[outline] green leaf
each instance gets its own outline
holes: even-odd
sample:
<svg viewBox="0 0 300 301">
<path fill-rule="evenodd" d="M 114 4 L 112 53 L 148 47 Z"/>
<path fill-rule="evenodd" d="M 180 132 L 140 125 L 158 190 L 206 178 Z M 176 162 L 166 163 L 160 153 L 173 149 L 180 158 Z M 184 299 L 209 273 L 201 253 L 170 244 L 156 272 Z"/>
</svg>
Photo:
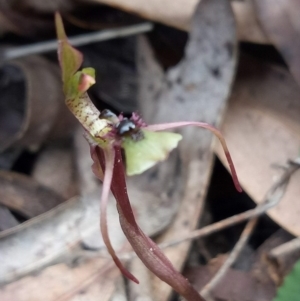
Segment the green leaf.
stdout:
<svg viewBox="0 0 300 301">
<path fill-rule="evenodd" d="M 280 286 L 277 292 L 277 295 L 273 301 L 299 301 L 300 299 L 300 259 L 295 265 L 292 271 L 285 277 L 284 282 L 281 287 Z"/>
<path fill-rule="evenodd" d="M 122 144 L 122 146 L 125 152 L 126 164 L 126 172 L 128 176 L 139 174 L 150 168 L 156 164 L 157 162 L 165 160 L 170 152 L 177 147 L 178 143 L 182 138 L 180 134 L 168 132 L 155 132 L 143 130 L 144 139 L 137 141 L 135 141 L 129 137 L 125 138 Z"/>
</svg>

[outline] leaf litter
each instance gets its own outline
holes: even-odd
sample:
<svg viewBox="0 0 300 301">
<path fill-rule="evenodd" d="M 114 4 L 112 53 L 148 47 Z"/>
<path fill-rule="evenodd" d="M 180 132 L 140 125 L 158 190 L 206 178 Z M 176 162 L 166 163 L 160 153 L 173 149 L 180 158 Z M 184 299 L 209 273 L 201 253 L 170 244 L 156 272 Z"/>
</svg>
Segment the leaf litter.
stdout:
<svg viewBox="0 0 300 301">
<path fill-rule="evenodd" d="M 215 4 L 202 1 L 198 8 L 203 14 L 193 26 L 184 56 L 178 65 L 170 68 L 165 72 L 155 59 L 159 48 L 152 49 L 147 37 L 138 37 L 138 97 L 140 111 L 147 123 L 164 121 L 195 120 L 210 122 L 218 126 L 223 119 L 223 129 L 245 189 L 256 203 L 261 203 L 267 190 L 292 168 L 297 172 L 297 155 L 299 151 L 297 86 L 284 66 L 274 68 L 274 62 L 269 65 L 242 55 L 239 61 L 234 54 L 228 66 L 224 65 L 223 49 L 218 47 L 222 42 L 227 29 L 231 28 L 228 36 L 236 46 L 236 37 L 232 35 L 237 30 L 239 39 L 260 43 L 272 42 L 281 52 L 295 78 L 296 56 L 287 56 L 286 45 L 291 49 L 297 49 L 291 38 L 287 43 L 282 43 L 282 34 L 274 38 L 265 12 L 270 11 L 269 3 L 262 9 L 263 2 L 253 8 L 249 1 L 231 3 L 237 20 L 237 26 L 225 24 L 222 18 L 232 20 L 232 13 L 224 13 L 219 18 Z M 0 241 L 0 251 L 7 251 L 3 265 L 6 270 L 2 282 L 15 281 L 1 288 L 1 300 L 38 300 L 42 298 L 48 300 L 83 300 L 89 299 L 113 300 L 119 298 L 132 300 L 143 297 L 166 301 L 172 290 L 156 280 L 135 259 L 126 267 L 143 282 L 138 288 L 133 284 L 128 285 L 128 296 L 124 294 L 124 287 L 119 271 L 112 265 L 105 251 L 98 227 L 97 183 L 88 168 L 91 163 L 85 148 L 79 146 L 77 138 L 77 167 L 76 174 L 83 197 L 71 199 L 59 206 L 20 225 L 14 226 L 25 220 L 12 209 L 2 209 L 4 226 Z M 187 128 L 179 130 L 184 137 L 177 150 L 171 154 L 168 161 L 151 168 L 142 175 L 130 178 L 128 182 L 130 197 L 133 201 L 133 210 L 143 230 L 149 235 L 159 233 L 168 227 L 164 234 L 159 236 L 157 242 L 163 242 L 163 247 L 174 245 L 165 250 L 168 256 L 179 270 L 188 256 L 189 243 L 178 245 L 178 241 L 194 239 L 199 235 L 211 233 L 234 224 L 235 217 L 214 224 L 214 215 L 208 228 L 192 231 L 209 211 L 199 199 L 204 199 L 209 174 L 213 171 L 211 141 L 207 134 Z M 203 276 L 205 260 L 196 260 L 196 277 L 206 278 L 201 287 L 208 283 L 209 291 L 215 297 L 226 300 L 242 300 L 244 296 L 252 300 L 269 300 L 274 296 L 275 286 L 279 284 L 297 259 L 297 241 L 293 242 L 292 235 L 284 241 L 279 241 L 274 250 L 266 250 L 262 253 L 261 260 L 254 264 L 255 271 L 236 271 L 237 265 L 227 271 L 218 286 L 211 279 Z M 278 197 L 283 196 L 282 202 L 269 213 L 272 218 L 291 233 L 298 235 L 297 206 L 296 200 L 298 175 L 295 171 L 288 186 L 287 178 L 282 183 L 284 189 L 274 190 Z M 13 156 L 2 155 L 9 160 L 6 169 L 13 168 L 24 147 L 38 154 L 38 165 L 42 160 L 39 149 L 47 138 L 34 140 L 29 133 L 28 140 L 5 150 Z M 124 259 L 122 252 L 130 251 L 125 242 L 121 229 L 114 229 L 118 221 L 114 206 L 109 205 L 109 227 L 113 244 Z M 102 98 L 101 109 L 105 102 L 131 111 L 134 106 L 135 87 L 128 95 L 132 95 L 133 103 L 119 105 L 111 99 L 123 102 L 118 93 L 111 93 L 112 98 L 106 98 L 112 88 L 108 84 L 104 95 L 101 87 L 94 96 Z M 231 211 L 241 221 L 264 212 L 272 206 L 260 204 L 257 208 L 241 214 Z M 62 193 L 55 182 L 29 168 L 29 176 L 33 175 L 52 190 Z M 254 235 L 243 248 L 251 248 L 253 255 L 260 252 L 252 245 L 262 227 L 259 222 L 256 230 L 250 230 Z M 67 178 L 73 168 L 69 165 L 65 169 L 57 170 L 59 176 Z M 237 60 L 240 66 L 235 84 L 232 88 Z M 14 262 L 16 269 L 11 273 L 12 262 L 10 254 L 19 259 Z M 171 18 L 165 18 L 164 23 L 172 19 L 178 21 L 174 16 L 175 11 L 169 10 Z M 178 15 L 183 15 L 192 7 L 187 4 Z M 292 21 L 293 27 L 282 26 L 282 30 L 298 30 Z M 231 227 L 237 238 L 240 234 L 239 227 Z M 209 247 L 204 244 L 200 248 L 206 248 L 207 258 L 211 258 Z M 292 11 L 290 2 L 285 4 L 284 11 Z M 224 259 L 219 264 L 220 272 L 225 270 Z M 117 86 L 126 86 L 126 80 L 121 79 Z M 229 258 L 239 261 L 233 250 Z M 64 129 L 69 127 L 65 125 L 56 132 L 64 134 Z M 49 241 L 44 241 L 43 232 L 48 233 Z M 32 248 L 28 247 L 24 250 L 27 240 L 32 243 Z M 141 7 L 135 10 L 142 15 L 145 9 Z M 265 286 L 257 283 L 257 276 L 259 281 L 266 280 Z M 225 102 L 232 92 L 227 110 Z M 122 66 L 117 72 L 123 73 L 127 67 Z M 217 150 L 219 156 L 224 163 L 225 157 Z M 56 120 L 64 120 L 62 112 Z M 264 232 L 272 233 L 272 229 L 267 227 Z M 233 244 L 226 252 L 238 247 Z M 279 14 L 280 25 L 285 22 Z M 224 25 L 217 30 L 217 22 Z M 64 199 L 68 199 L 71 195 L 64 194 Z M 31 30 L 35 36 L 40 31 Z M 208 12 L 211 4 L 213 14 Z M 29 32 L 24 26 L 24 35 Z M 221 237 L 230 238 L 220 232 Z M 259 275 L 264 269 L 268 273 Z M 255 21 L 258 15 L 260 25 Z M 133 68 L 130 80 L 134 78 Z M 138 200 L 143 199 L 143 207 Z M 204 145 L 198 148 L 199 141 Z M 163 16 L 156 13 L 155 18 Z M 92 9 L 97 11 L 97 4 Z M 74 182 L 75 191 L 78 184 Z M 106 59 L 109 66 L 109 55 Z M 241 284 L 233 287 L 233 283 Z M 156 0 L 151 0 L 149 6 Z M 65 283 L 65 287 L 58 284 Z"/>
<path fill-rule="evenodd" d="M 94 162 L 92 168 L 94 173 L 103 183 L 100 207 L 100 227 L 103 239 L 112 258 L 123 274 L 128 278 L 137 283 L 137 279 L 125 269 L 116 254 L 108 236 L 106 213 L 107 202 L 110 188 L 116 199 L 121 226 L 129 242 L 138 256 L 151 271 L 162 280 L 170 285 L 177 292 L 189 300 L 202 300 L 201 296 L 193 288 L 172 265 L 156 245 L 142 231 L 136 223 L 128 197 L 122 164 L 121 148 L 124 151 L 127 175 L 138 174 L 153 166 L 156 162 L 164 160 L 169 152 L 176 147 L 178 142 L 181 138 L 180 134 L 159 131 L 186 126 L 196 126 L 208 129 L 218 137 L 224 149 L 233 176 L 233 180 L 237 190 L 241 191 L 232 160 L 224 139 L 219 131 L 209 124 L 202 122 L 188 121 L 159 124 L 147 126 L 135 112 L 129 120 L 121 114 L 119 117 L 108 110 L 104 110 L 100 113 L 91 101 L 86 92 L 95 82 L 95 70 L 90 67 L 77 71 L 83 60 L 82 54 L 72 47 L 67 40 L 60 15 L 56 14 L 55 18 L 57 33 L 59 41 L 58 56 L 62 72 L 63 88 L 66 99 L 66 104 L 71 111 L 86 130 L 85 136 L 91 147 L 91 156 Z M 206 11 L 210 14 L 209 5 Z"/>
</svg>

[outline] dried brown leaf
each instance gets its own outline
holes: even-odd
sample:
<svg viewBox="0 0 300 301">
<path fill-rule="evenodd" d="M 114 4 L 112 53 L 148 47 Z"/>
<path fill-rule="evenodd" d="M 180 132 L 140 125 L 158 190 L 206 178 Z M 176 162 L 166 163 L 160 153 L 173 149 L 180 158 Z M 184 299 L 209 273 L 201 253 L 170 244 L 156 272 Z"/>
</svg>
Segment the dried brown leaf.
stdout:
<svg viewBox="0 0 300 301">
<path fill-rule="evenodd" d="M 104 244 L 99 233 L 99 193 L 98 189 L 92 193 L 86 195 L 82 198 L 74 198 L 65 202 L 59 206 L 20 225 L 9 230 L 3 231 L 0 235 L 0 262 L 1 268 L 0 283 L 12 281 L 29 273 L 40 269 L 64 257 L 70 257 L 79 245 L 83 244 L 85 248 L 93 250 L 103 248 Z M 174 206 L 166 210 L 161 209 L 157 202 L 157 198 L 151 194 L 141 190 L 137 190 L 136 187 L 129 187 L 129 193 L 138 222 L 143 230 L 149 235 L 157 233 L 167 226 L 172 218 L 174 213 Z M 119 225 L 118 215 L 112 198 L 108 207 L 108 222 L 113 245 L 117 248 L 121 247 L 125 238 L 123 233 Z M 153 219 L 148 218 L 153 215 Z"/>
<path fill-rule="evenodd" d="M 253 0 L 245 0 L 241 1 L 233 1 L 231 2 L 234 12 L 236 18 L 237 26 L 237 35 L 239 40 L 245 41 L 249 41 L 255 43 L 263 43 L 261 44 L 269 43 L 269 40 L 261 28 L 260 23 L 258 22 L 254 5 Z"/>
<path fill-rule="evenodd" d="M 233 89 L 233 94 L 230 100 L 228 111 L 224 120 L 223 131 L 229 145 L 236 146 L 231 149 L 243 188 L 252 197 L 255 202 L 259 203 L 263 201 L 267 191 L 282 173 L 282 169 L 274 168 L 274 164 L 284 164 L 290 159 L 296 158 L 299 152 L 300 132 L 300 104 L 299 100 L 300 90 L 297 84 L 287 70 L 244 57 L 240 65 L 237 81 Z M 284 228 L 295 235 L 300 235 L 300 227 L 299 216 L 300 204 L 298 198 L 300 191 L 299 183 L 300 179 L 300 173 L 295 173 L 280 204 L 267 213 Z M 225 162 L 221 149 L 217 147 L 218 156 Z"/>
<path fill-rule="evenodd" d="M 55 0 L 51 1 L 35 0 L 16 0 L 12 1 L 8 0 L 0 0 L 0 19 L 1 31 L 6 32 L 12 32 L 18 35 L 29 37 L 44 36 L 42 37 L 48 36 L 53 34 L 54 28 L 53 19 L 52 14 L 56 11 L 69 11 L 76 6 L 75 2 L 71 0 Z"/>
<path fill-rule="evenodd" d="M 115 289 L 115 283 L 120 274 L 116 267 L 109 265 L 109 259 L 94 258 L 96 259 L 87 260 L 74 266 L 69 266 L 65 264 L 58 264 L 47 268 L 35 275 L 28 276 L 5 286 L 0 289 L 0 297 L 1 301 L 38 301 L 42 300 L 47 301 L 75 301 L 94 300 L 109 301 Z"/>
<path fill-rule="evenodd" d="M 22 276 L 46 266 L 64 256 L 68 257 L 71 253 L 85 237 L 87 237 L 94 232 L 99 231 L 99 220 L 98 195 L 91 195 L 84 199 L 74 198 L 47 212 L 20 225 L 9 230 L 3 231 L 0 235 L 0 262 L 1 268 L 0 283 L 12 281 Z"/>
<path fill-rule="evenodd" d="M 45 147 L 41 152 L 38 157 L 34 165 L 32 173 L 32 177 L 38 182 L 43 185 L 50 188 L 64 199 L 66 200 L 76 195 L 78 191 L 77 182 L 77 176 L 74 159 L 74 154 L 71 148 L 72 146 L 71 141 L 68 140 L 64 142 L 50 144 Z"/>
<path fill-rule="evenodd" d="M 33 10 L 37 11 L 41 13 L 53 13 L 56 11 L 69 11 L 73 8 L 75 7 L 75 1 L 71 0 L 54 0 L 50 1 L 36 0 L 15 0 L 13 5 L 20 6 L 25 10 Z"/>
<path fill-rule="evenodd" d="M 53 208 L 58 205 L 64 201 L 63 197 L 59 195 L 50 189 L 40 184 L 31 178 L 27 176 L 20 174 L 12 172 L 6 171 L 0 171 L 0 203 L 6 206 L 10 209 L 15 211 L 21 215 L 26 218 L 31 218 L 43 213 Z"/>
<path fill-rule="evenodd" d="M 255 0 L 256 12 L 262 28 L 270 41 L 278 48 L 289 67 L 290 71 L 300 86 L 300 20 L 299 16 L 300 6 L 300 2 L 297 0 Z"/>
<path fill-rule="evenodd" d="M 127 12 L 133 13 L 145 18 L 183 30 L 189 31 L 191 28 L 191 22 L 193 14 L 199 1 L 195 0 L 179 0 L 175 1 L 171 0 L 166 0 L 162 2 L 159 0 L 141 1 L 137 0 L 91 0 L 96 3 L 100 3 L 121 9 Z M 269 43 L 257 22 L 253 9 L 252 0 L 245 0 L 243 1 L 232 1 L 231 5 L 232 5 L 238 24 L 238 35 L 239 39 L 259 43 Z M 82 0 L 80 1 L 84 2 L 87 0 Z"/>
<path fill-rule="evenodd" d="M 35 37 L 43 34 L 47 34 L 49 31 L 53 31 L 53 24 L 52 19 L 39 16 L 35 14 L 31 11 L 30 13 L 23 13 L 13 8 L 9 7 L 2 7 L 3 0 L 0 4 L 0 24 L 2 33 L 11 32 L 15 34 L 24 36 L 29 37 Z"/>
<path fill-rule="evenodd" d="M 214 290 L 212 294 L 215 299 L 217 300 L 244 301 L 270 301 L 275 295 L 276 291 L 275 286 L 269 283 L 267 284 L 263 282 L 258 281 L 250 272 L 246 272 L 233 269 L 229 269 L 226 276 L 221 281 Z M 213 267 L 209 266 L 201 266 L 187 269 L 186 276 L 190 278 L 193 284 L 200 290 L 210 278 L 212 278 L 218 268 L 219 267 Z M 221 267 L 222 260 L 219 265 Z"/>
</svg>

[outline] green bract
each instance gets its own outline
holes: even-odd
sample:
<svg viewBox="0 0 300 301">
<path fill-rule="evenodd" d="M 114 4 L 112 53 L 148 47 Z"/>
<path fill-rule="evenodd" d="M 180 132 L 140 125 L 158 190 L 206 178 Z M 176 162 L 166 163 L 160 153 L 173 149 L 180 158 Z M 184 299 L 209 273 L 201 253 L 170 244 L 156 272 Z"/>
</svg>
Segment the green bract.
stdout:
<svg viewBox="0 0 300 301">
<path fill-rule="evenodd" d="M 59 42 L 58 53 L 60 66 L 61 66 L 62 73 L 63 89 L 66 97 L 68 98 L 68 94 L 70 89 L 70 81 L 73 81 L 73 76 L 80 67 L 83 61 L 83 57 L 81 53 L 70 45 L 67 38 L 62 21 L 61 17 L 58 13 L 55 15 L 56 29 L 57 35 Z"/>
</svg>

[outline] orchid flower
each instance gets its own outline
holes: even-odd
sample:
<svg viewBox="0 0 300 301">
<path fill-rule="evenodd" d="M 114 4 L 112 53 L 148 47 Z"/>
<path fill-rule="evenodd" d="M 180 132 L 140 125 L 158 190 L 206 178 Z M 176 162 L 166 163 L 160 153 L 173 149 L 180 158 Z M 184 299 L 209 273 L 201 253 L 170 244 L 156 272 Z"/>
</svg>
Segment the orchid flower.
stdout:
<svg viewBox="0 0 300 301">
<path fill-rule="evenodd" d="M 60 15 L 57 12 L 55 18 L 57 34 L 59 42 L 58 53 L 59 61 L 62 72 L 63 89 L 66 99 L 66 104 L 71 111 L 85 129 L 85 136 L 90 145 L 91 155 L 94 162 L 92 169 L 94 173 L 103 183 L 100 207 L 100 227 L 103 239 L 112 258 L 122 273 L 131 280 L 138 283 L 137 279 L 125 268 L 117 256 L 111 244 L 108 233 L 106 215 L 106 210 L 110 189 L 115 197 L 121 226 L 126 237 L 137 255 L 147 267 L 151 271 L 189 301 L 200 301 L 204 300 L 185 278 L 177 271 L 159 248 L 150 238 L 145 235 L 136 222 L 127 193 L 125 173 L 129 176 L 139 174 L 150 168 L 160 161 L 165 160 L 170 152 L 176 148 L 182 137 L 179 133 L 165 132 L 165 130 L 186 126 L 195 126 L 205 128 L 213 132 L 219 139 L 224 149 L 233 176 L 233 180 L 237 190 L 241 190 L 231 158 L 224 139 L 219 131 L 209 124 L 197 122 L 179 122 L 151 125 L 146 125 L 140 117 L 134 112 L 129 120 L 122 115 L 118 116 L 108 110 L 99 111 L 94 105 L 86 92 L 90 86 L 95 83 L 95 70 L 91 68 L 85 68 L 78 72 L 84 58 L 81 53 L 69 44 Z M 123 160 L 123 153 L 125 158 L 125 164 Z"/>
</svg>

